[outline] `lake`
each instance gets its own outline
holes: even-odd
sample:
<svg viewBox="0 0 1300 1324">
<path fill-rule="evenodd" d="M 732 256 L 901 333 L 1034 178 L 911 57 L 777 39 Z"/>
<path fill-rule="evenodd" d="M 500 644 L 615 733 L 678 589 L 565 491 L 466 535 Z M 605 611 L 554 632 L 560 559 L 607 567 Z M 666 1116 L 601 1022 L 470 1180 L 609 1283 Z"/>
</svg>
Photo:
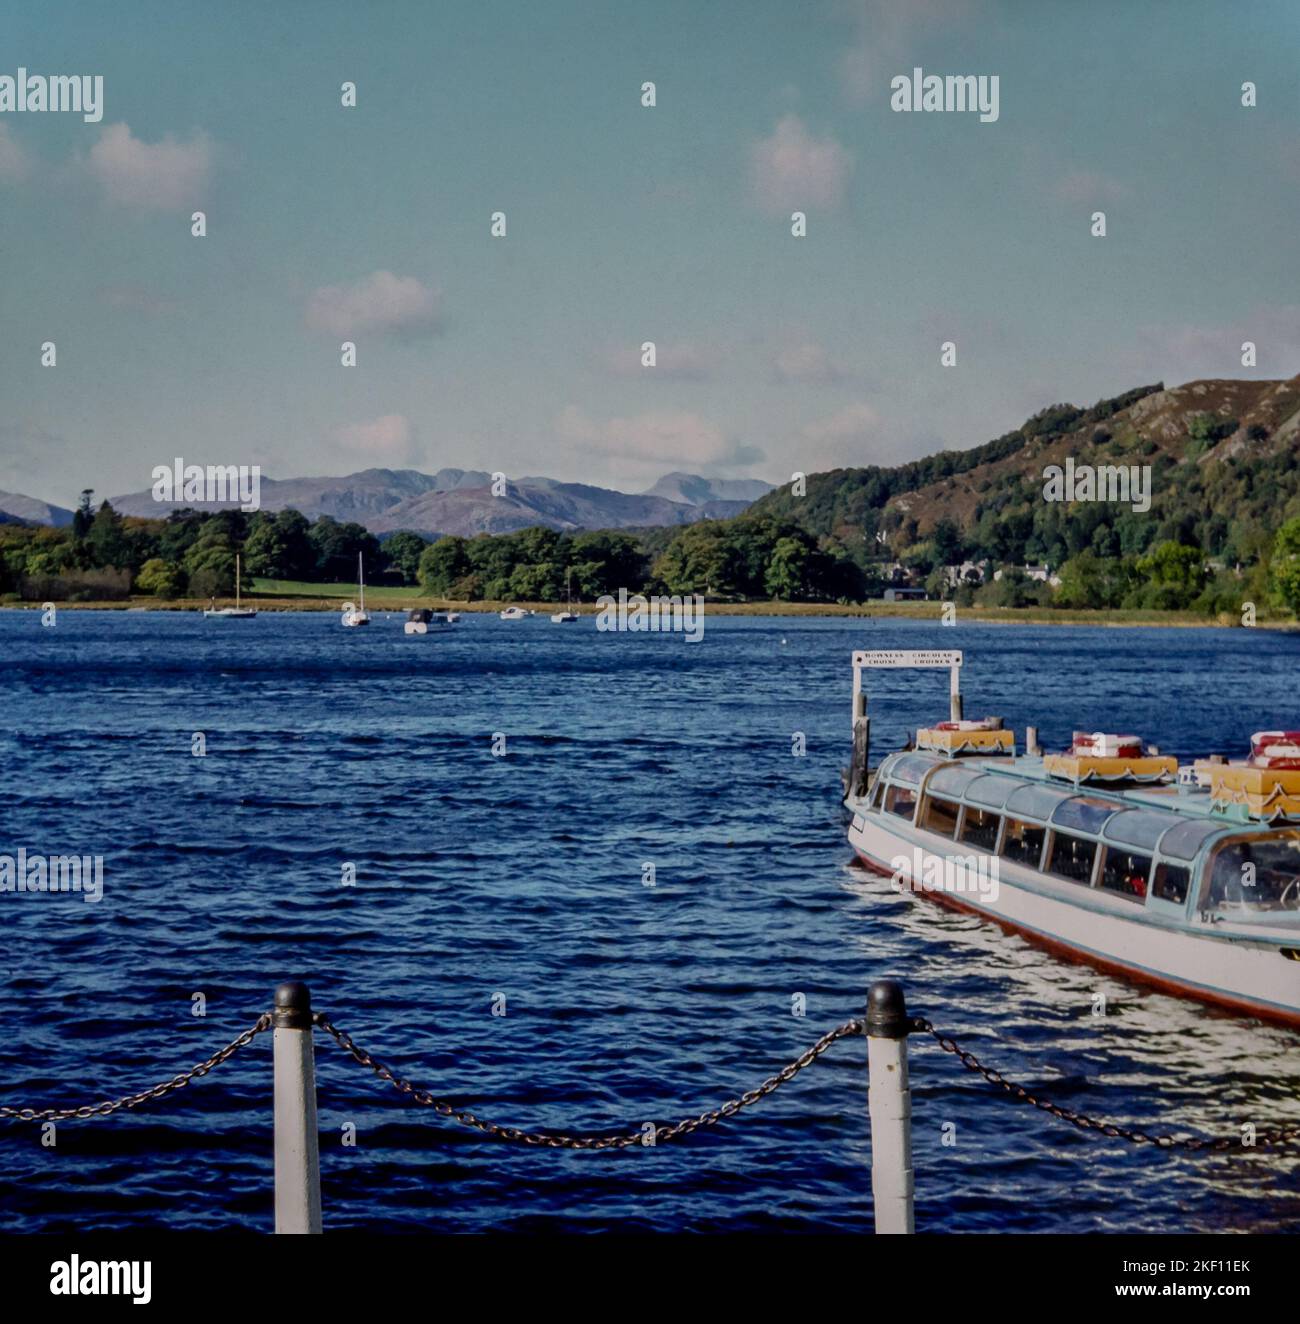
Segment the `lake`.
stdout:
<svg viewBox="0 0 1300 1324">
<path fill-rule="evenodd" d="M 852 648 L 963 648 L 966 716 L 996 713 L 1059 749 L 1075 728 L 1139 732 L 1169 754 L 1245 753 L 1252 730 L 1300 726 L 1295 683 L 1300 636 L 1248 630 L 1142 629 L 711 616 L 699 645 L 675 635 L 598 633 L 590 616 L 571 626 L 467 614 L 452 631 L 406 638 L 397 614 L 345 631 L 334 613 L 264 614 L 251 621 L 207 621 L 195 613 L 63 611 L 48 629 L 35 611 L 0 611 L 0 741 L 5 767 L 0 853 L 103 855 L 104 898 L 6 894 L 0 961 L 0 1080 L 7 1105 L 62 1106 L 135 1092 L 199 1062 L 256 1020 L 281 978 L 308 979 L 316 1005 L 374 1055 L 479 1116 L 528 1129 L 629 1130 L 702 1112 L 755 1085 L 862 1007 L 867 983 L 886 974 L 904 980 L 910 1005 L 1013 1079 L 1072 1108 L 1150 1130 L 1201 1132 L 1300 1119 L 1300 1057 L 1294 1032 L 1224 1015 L 1064 962 L 980 922 L 904 896 L 853 866 L 839 803 L 849 732 Z M 673 1144 L 596 1154 L 515 1148 L 485 1140 L 405 1101 L 317 1034 L 324 1225 L 382 1230 L 870 1230 L 871 1206 L 863 1040 L 850 1039 L 742 1116 Z M 924 1038 L 911 1039 L 918 1230 L 1282 1230 L 1300 1219 L 1300 1152 L 1177 1155 L 1092 1136 L 1008 1100 Z M 132 1113 L 60 1124 L 51 1148 L 30 1123 L 0 1130 L 0 1227 L 10 1231 L 145 1227 L 271 1229 L 270 1035 L 264 1035 L 205 1079 Z M 875 755 L 948 710 L 946 671 L 868 673 Z"/>
</svg>

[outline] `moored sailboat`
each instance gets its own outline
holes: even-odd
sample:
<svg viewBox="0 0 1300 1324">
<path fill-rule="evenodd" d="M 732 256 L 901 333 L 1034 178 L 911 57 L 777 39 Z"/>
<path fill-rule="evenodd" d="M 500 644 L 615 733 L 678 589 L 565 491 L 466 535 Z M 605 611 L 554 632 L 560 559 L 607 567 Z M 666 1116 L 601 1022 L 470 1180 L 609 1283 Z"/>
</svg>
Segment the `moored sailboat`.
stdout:
<svg viewBox="0 0 1300 1324">
<path fill-rule="evenodd" d="M 239 554 L 236 554 L 235 592 L 236 602 L 234 607 L 215 608 L 215 603 L 210 609 L 203 609 L 204 618 L 233 619 L 249 619 L 257 616 L 256 608 L 244 608 L 241 604 L 240 589 L 241 571 Z"/>
<path fill-rule="evenodd" d="M 352 628 L 369 625 L 370 618 L 365 609 L 363 556 L 359 551 L 358 556 L 358 571 L 359 607 L 349 603 L 344 604 L 341 619 L 342 626 Z"/>
</svg>

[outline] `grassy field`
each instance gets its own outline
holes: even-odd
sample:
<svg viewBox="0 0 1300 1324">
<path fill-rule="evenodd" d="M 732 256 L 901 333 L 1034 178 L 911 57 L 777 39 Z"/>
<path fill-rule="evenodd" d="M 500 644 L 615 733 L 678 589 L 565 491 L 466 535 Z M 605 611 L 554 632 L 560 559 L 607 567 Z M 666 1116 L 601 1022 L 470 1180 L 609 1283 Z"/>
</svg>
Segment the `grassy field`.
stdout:
<svg viewBox="0 0 1300 1324">
<path fill-rule="evenodd" d="M 1191 613 L 1148 610 L 1061 610 L 1043 607 L 1021 608 L 966 607 L 957 609 L 957 620 L 1015 624 L 1081 624 L 1111 626 L 1222 627 L 1240 626 L 1239 619 L 1225 613 L 1216 618 Z M 937 601 L 892 603 L 874 601 L 859 605 L 793 603 L 782 602 L 710 603 L 705 607 L 709 615 L 901 618 L 939 620 L 943 605 Z M 266 611 L 337 611 L 343 602 L 359 600 L 356 584 L 254 579 L 252 590 L 244 595 L 244 602 Z M 403 612 L 416 606 L 476 613 L 494 613 L 509 605 L 520 605 L 547 615 L 562 608 L 562 603 L 488 601 L 460 602 L 424 596 L 418 587 L 366 586 L 367 607 L 378 612 Z M 137 595 L 125 601 L 58 603 L 63 608 L 198 611 L 210 605 L 208 600 L 190 599 L 167 600 Z M 1262 619 L 1259 628 L 1300 630 L 1295 621 Z M 596 614 L 594 604 L 574 605 L 580 615 Z M 5 606 L 35 608 L 40 604 L 24 604 L 11 597 Z M 218 599 L 218 605 L 232 605 L 234 598 Z"/>
</svg>

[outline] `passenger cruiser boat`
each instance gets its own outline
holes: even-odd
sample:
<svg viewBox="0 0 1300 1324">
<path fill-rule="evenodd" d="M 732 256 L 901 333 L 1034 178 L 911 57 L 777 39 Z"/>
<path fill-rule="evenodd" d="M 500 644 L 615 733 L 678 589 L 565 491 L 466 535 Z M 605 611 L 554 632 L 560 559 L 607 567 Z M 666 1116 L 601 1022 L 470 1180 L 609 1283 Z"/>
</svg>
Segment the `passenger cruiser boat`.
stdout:
<svg viewBox="0 0 1300 1324">
<path fill-rule="evenodd" d="M 956 683 L 961 654 L 854 654 L 854 760 L 848 775 L 849 842 L 867 868 L 894 878 L 895 886 L 988 919 L 1061 953 L 1175 993 L 1300 1028 L 1300 733 L 1262 732 L 1253 737 L 1251 757 L 1232 763 L 1213 758 L 1182 767 L 1133 736 L 1078 732 L 1067 753 L 1017 756 L 1013 736 L 997 718 L 964 722 Z M 869 727 L 860 672 L 868 666 L 951 666 L 953 719 L 917 731 L 914 748 L 889 754 L 873 772 L 867 765 Z"/>
</svg>

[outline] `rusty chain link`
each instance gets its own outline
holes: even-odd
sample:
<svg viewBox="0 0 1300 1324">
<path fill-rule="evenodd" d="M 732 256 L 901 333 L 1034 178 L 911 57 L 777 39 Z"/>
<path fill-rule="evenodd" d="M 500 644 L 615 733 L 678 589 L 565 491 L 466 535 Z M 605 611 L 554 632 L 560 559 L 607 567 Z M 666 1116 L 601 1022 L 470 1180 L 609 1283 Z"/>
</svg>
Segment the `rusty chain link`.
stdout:
<svg viewBox="0 0 1300 1324">
<path fill-rule="evenodd" d="M 951 1053 L 969 1070 L 984 1077 L 989 1083 L 1002 1089 L 1016 1099 L 1086 1131 L 1094 1131 L 1111 1138 L 1123 1139 L 1135 1144 L 1150 1144 L 1162 1149 L 1179 1149 L 1187 1151 L 1226 1151 L 1240 1146 L 1240 1139 L 1233 1137 L 1176 1137 L 1168 1135 L 1155 1135 L 1096 1119 L 1035 1096 L 1022 1086 L 1006 1080 L 1000 1072 L 983 1064 L 971 1051 L 962 1049 L 952 1038 L 940 1034 L 925 1017 L 912 1017 L 911 1029 L 931 1035 L 944 1051 Z M 1256 1133 L 1254 1146 L 1272 1146 L 1300 1138 L 1300 1124 Z"/>
<path fill-rule="evenodd" d="M 435 1112 L 490 1137 L 533 1146 L 561 1149 L 588 1150 L 622 1149 L 630 1146 L 648 1144 L 650 1133 L 642 1130 L 610 1135 L 573 1135 L 561 1133 L 529 1132 L 484 1120 L 417 1087 L 359 1048 L 347 1034 L 336 1027 L 321 1013 L 313 1013 L 313 1022 L 332 1037 L 355 1061 L 422 1105 L 432 1108 Z M 652 1144 L 672 1140 L 718 1122 L 757 1102 L 790 1080 L 842 1038 L 863 1033 L 865 1023 L 860 1018 L 846 1022 L 826 1033 L 799 1057 L 755 1088 L 709 1112 L 665 1126 L 654 1124 Z"/>
<path fill-rule="evenodd" d="M 0 1118 L 28 1121 L 59 1121 L 108 1115 L 120 1109 L 134 1107 L 161 1097 L 186 1085 L 192 1080 L 200 1078 L 227 1060 L 271 1025 L 271 1015 L 265 1012 L 251 1027 L 204 1062 L 150 1089 L 115 1100 L 63 1109 L 50 1108 L 39 1110 L 30 1108 L 0 1107 Z"/>
</svg>

